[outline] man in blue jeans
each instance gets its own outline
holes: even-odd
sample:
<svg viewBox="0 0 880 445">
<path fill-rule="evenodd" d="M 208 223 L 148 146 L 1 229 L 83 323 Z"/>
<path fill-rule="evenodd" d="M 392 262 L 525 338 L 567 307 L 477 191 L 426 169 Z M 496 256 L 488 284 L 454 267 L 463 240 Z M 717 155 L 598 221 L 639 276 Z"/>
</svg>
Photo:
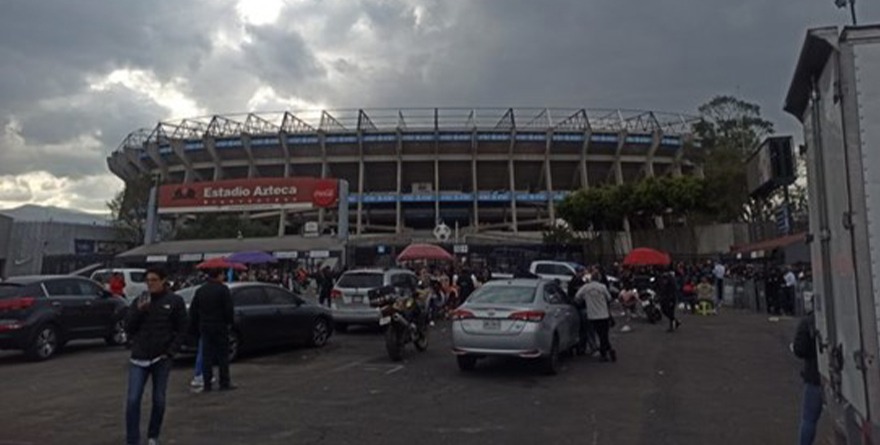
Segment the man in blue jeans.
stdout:
<svg viewBox="0 0 880 445">
<path fill-rule="evenodd" d="M 149 445 L 157 445 L 165 409 L 166 394 L 173 357 L 179 349 L 187 329 L 187 315 L 183 299 L 167 289 L 165 272 L 158 269 L 148 269 L 145 275 L 148 291 L 137 299 L 129 309 L 126 322 L 126 331 L 132 340 L 126 409 L 126 444 L 133 445 L 140 445 L 140 427 L 141 401 L 148 378 L 152 380 L 152 407 L 148 432 Z"/>
<path fill-rule="evenodd" d="M 810 313 L 800 321 L 792 347 L 793 353 L 804 361 L 804 367 L 801 374 L 804 381 L 804 392 L 799 437 L 799 445 L 812 445 L 815 439 L 818 421 L 821 415 L 823 404 L 823 394 L 818 366 L 816 346 L 816 338 L 813 314 Z"/>
</svg>

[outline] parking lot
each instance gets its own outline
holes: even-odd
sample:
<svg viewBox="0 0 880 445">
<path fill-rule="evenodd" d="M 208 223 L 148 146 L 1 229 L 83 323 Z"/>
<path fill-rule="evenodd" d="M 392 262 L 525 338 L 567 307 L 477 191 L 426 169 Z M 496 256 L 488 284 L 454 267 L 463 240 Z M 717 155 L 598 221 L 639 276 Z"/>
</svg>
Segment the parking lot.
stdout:
<svg viewBox="0 0 880 445">
<path fill-rule="evenodd" d="M 288 348 L 247 356 L 232 365 L 233 380 L 240 389 L 226 393 L 192 394 L 188 388 L 193 359 L 179 359 L 171 378 L 162 444 L 439 444 L 544 443 L 597 444 L 722 444 L 795 443 L 800 399 L 799 361 L 790 356 L 787 348 L 796 320 L 769 322 L 766 316 L 728 310 L 719 317 L 683 316 L 684 326 L 676 334 L 666 334 L 663 328 L 635 322 L 633 333 L 619 333 L 619 324 L 612 339 L 619 353 L 618 364 L 602 363 L 594 358 L 565 359 L 559 376 L 543 376 L 535 366 L 504 360 L 480 362 L 475 373 L 460 373 L 450 352 L 448 324 L 436 325 L 428 352 L 417 353 L 410 347 L 406 360 L 399 364 L 388 361 L 380 335 L 375 331 L 354 329 L 349 333 L 335 335 L 325 349 Z M 105 347 L 102 342 L 70 345 L 60 356 L 43 363 L 28 362 L 18 353 L 0 352 L 0 383 L 4 403 L 0 404 L 0 444 L 123 444 L 127 350 Z M 149 412 L 145 395 L 144 425 Z"/>
</svg>

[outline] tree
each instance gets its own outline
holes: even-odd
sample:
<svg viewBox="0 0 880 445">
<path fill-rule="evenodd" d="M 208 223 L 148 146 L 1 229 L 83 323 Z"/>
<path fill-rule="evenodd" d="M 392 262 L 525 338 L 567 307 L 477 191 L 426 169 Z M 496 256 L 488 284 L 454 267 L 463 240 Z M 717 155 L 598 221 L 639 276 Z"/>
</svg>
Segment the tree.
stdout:
<svg viewBox="0 0 880 445">
<path fill-rule="evenodd" d="M 120 191 L 106 204 L 111 213 L 113 226 L 117 232 L 117 240 L 134 245 L 143 243 L 146 227 L 147 210 L 150 190 L 153 184 L 150 176 L 144 175 L 126 182 L 124 189 Z"/>
<path fill-rule="evenodd" d="M 731 222 L 751 220 L 753 216 L 761 212 L 750 199 L 747 187 L 745 161 L 765 137 L 773 133 L 773 124 L 761 117 L 760 106 L 729 96 L 718 96 L 698 108 L 702 118 L 693 128 L 695 135 L 700 142 L 702 155 L 698 160 L 702 161 L 706 180 L 706 192 L 710 199 L 706 214 L 716 222 Z"/>
</svg>

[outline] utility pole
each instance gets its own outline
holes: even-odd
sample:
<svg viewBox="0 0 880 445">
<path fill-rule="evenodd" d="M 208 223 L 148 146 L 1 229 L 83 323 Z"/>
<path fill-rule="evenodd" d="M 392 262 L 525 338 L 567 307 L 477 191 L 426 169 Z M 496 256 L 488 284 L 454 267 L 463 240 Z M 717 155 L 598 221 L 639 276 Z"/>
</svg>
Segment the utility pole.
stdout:
<svg viewBox="0 0 880 445">
<path fill-rule="evenodd" d="M 851 14 L 852 22 L 853 26 L 857 26 L 857 16 L 855 6 L 855 0 L 835 0 L 835 5 L 839 8 L 845 8 L 849 6 Z"/>
</svg>

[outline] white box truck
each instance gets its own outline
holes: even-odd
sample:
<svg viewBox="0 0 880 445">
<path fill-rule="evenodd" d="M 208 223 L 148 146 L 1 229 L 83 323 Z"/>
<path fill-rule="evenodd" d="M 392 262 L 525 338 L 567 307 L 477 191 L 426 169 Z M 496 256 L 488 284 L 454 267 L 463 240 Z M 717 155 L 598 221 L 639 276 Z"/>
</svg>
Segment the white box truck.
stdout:
<svg viewBox="0 0 880 445">
<path fill-rule="evenodd" d="M 843 28 L 842 32 L 835 27 L 814 29 L 808 32 L 786 100 L 784 109 L 802 122 L 806 147 L 810 216 L 809 236 L 814 284 L 814 313 L 818 335 L 819 365 L 826 397 L 826 416 L 832 417 L 836 443 L 854 444 L 880 443 L 880 298 L 880 25 Z"/>
</svg>

